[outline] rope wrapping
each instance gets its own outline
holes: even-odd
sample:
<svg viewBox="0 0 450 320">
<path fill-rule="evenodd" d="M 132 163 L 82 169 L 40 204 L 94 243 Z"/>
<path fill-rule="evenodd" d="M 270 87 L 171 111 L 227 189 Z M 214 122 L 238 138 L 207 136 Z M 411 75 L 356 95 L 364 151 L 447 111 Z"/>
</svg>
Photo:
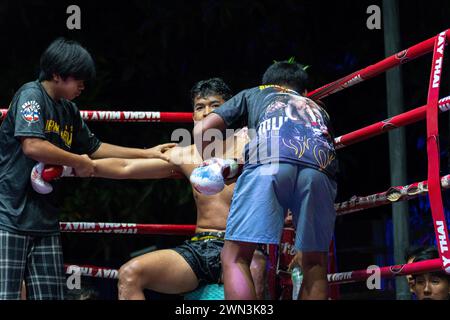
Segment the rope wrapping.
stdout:
<svg viewBox="0 0 450 320">
<path fill-rule="evenodd" d="M 366 196 L 353 196 L 348 200 L 334 205 L 338 216 L 356 212 L 359 211 L 384 205 L 391 204 L 395 202 L 409 200 L 428 193 L 428 181 L 423 181 L 421 182 L 417 182 L 409 185 L 403 186 L 391 187 L 386 191 Z M 445 189 L 450 189 L 450 175 L 446 175 L 441 178 L 441 187 Z"/>
</svg>

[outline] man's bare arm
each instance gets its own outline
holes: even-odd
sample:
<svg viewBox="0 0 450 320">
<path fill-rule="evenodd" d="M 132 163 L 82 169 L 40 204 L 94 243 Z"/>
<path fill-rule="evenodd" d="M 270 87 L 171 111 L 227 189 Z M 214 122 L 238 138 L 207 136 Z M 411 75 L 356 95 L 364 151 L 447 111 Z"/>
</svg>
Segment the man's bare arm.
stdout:
<svg viewBox="0 0 450 320">
<path fill-rule="evenodd" d="M 105 159 L 94 160 L 95 166 L 95 176 L 113 179 L 160 179 L 175 176 L 180 172 L 180 167 L 165 160 L 157 159 L 129 159 L 107 158 Z"/>
<path fill-rule="evenodd" d="M 144 149 L 123 147 L 106 143 L 102 143 L 98 149 L 92 154 L 89 156 L 93 159 L 114 158 L 125 158 L 129 159 L 144 158 L 151 158 L 160 159 L 168 161 L 169 159 L 167 155 L 166 156 L 166 151 L 172 148 L 177 144 L 173 143 L 170 143 L 158 145 L 154 147 L 148 149 Z"/>
</svg>

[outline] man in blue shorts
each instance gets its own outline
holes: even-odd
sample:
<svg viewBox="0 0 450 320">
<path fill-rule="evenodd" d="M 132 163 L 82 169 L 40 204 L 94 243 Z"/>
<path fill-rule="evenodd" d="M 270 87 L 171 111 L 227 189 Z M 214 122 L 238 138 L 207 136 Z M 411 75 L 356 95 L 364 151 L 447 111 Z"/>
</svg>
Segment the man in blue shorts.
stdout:
<svg viewBox="0 0 450 320">
<path fill-rule="evenodd" d="M 274 62 L 263 75 L 262 86 L 244 90 L 215 110 L 195 126 L 194 135 L 197 147 L 204 159 L 213 156 L 204 154 L 209 144 L 203 137 L 211 129 L 223 130 L 241 120 L 247 121 L 251 140 L 245 147 L 245 162 L 243 171 L 237 182 L 227 223 L 225 243 L 222 253 L 222 262 L 224 275 L 225 293 L 227 299 L 255 299 L 255 291 L 249 268 L 253 253 L 258 243 L 279 244 L 285 214 L 289 208 L 293 214 L 293 222 L 296 228 L 295 248 L 300 252 L 296 257 L 304 275 L 299 299 L 327 299 L 327 277 L 328 249 L 333 233 L 336 214 L 334 208 L 336 189 L 335 177 L 337 169 L 336 155 L 329 127 L 329 117 L 325 110 L 313 101 L 305 97 L 308 76 L 300 64 L 290 61 Z"/>
</svg>

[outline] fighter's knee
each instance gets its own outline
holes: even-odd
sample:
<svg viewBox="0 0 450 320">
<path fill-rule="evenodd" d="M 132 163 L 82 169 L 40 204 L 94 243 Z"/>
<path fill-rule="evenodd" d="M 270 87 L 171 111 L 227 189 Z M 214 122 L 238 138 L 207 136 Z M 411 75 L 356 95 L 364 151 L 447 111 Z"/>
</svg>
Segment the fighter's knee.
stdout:
<svg viewBox="0 0 450 320">
<path fill-rule="evenodd" d="M 118 276 L 119 280 L 119 286 L 130 286 L 137 285 L 141 276 L 142 269 L 139 262 L 137 261 L 130 261 L 122 266 L 119 270 Z"/>
</svg>

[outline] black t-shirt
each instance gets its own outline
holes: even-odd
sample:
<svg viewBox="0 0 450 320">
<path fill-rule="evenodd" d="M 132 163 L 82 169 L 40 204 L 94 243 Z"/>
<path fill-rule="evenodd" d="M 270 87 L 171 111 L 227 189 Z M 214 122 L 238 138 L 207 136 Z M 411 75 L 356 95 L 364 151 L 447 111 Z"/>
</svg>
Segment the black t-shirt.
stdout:
<svg viewBox="0 0 450 320">
<path fill-rule="evenodd" d="M 249 130 L 251 140 L 245 148 L 245 166 L 258 165 L 275 161 L 298 163 L 315 168 L 326 173 L 331 177 L 335 177 L 337 169 L 336 153 L 334 147 L 334 141 L 329 128 L 330 120 L 326 111 L 314 102 L 292 90 L 273 85 L 266 85 L 244 90 L 212 112 L 220 115 L 228 127 L 240 119 L 246 119 Z"/>
<path fill-rule="evenodd" d="M 36 161 L 25 156 L 21 146 L 21 137 L 34 137 L 46 140 L 63 150 L 78 154 L 91 154 L 97 150 L 101 143 L 90 131 L 82 119 L 75 104 L 65 99 L 54 101 L 46 92 L 38 80 L 23 85 L 17 92 L 13 98 L 6 116 L 0 127 L 0 229 L 8 231 L 32 235 L 51 235 L 59 233 L 58 212 L 58 187 L 54 184 L 54 191 L 47 195 L 40 195 L 32 189 L 30 182 L 30 173 Z"/>
</svg>

